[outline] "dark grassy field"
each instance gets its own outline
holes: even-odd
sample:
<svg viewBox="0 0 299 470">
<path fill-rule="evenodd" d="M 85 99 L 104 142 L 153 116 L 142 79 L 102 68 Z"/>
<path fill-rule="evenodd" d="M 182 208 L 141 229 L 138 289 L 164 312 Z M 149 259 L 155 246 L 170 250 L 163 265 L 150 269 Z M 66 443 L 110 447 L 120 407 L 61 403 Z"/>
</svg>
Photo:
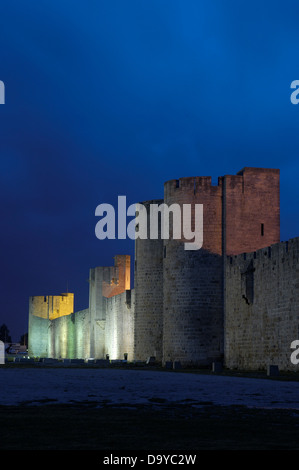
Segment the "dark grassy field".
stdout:
<svg viewBox="0 0 299 470">
<path fill-rule="evenodd" d="M 299 412 L 292 412 L 285 410 L 259 410 L 236 406 L 224 407 L 206 404 L 201 408 L 194 408 L 190 405 L 170 407 L 162 403 L 151 406 L 125 407 L 110 407 L 96 408 L 96 404 L 89 403 L 75 406 L 68 405 L 44 404 L 37 406 L 18 406 L 0 407 L 1 450 L 131 450 L 135 451 L 140 450 L 150 451 L 185 450 L 195 451 L 208 450 L 299 450 Z"/>
</svg>

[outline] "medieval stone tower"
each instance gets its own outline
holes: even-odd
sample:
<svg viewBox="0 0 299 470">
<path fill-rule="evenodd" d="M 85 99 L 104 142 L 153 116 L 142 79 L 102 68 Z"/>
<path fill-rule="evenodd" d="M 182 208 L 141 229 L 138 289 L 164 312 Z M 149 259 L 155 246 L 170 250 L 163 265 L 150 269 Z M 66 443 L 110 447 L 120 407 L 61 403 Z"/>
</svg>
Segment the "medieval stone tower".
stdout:
<svg viewBox="0 0 299 470">
<path fill-rule="evenodd" d="M 240 351 L 242 323 L 238 322 L 237 328 L 240 334 L 236 337 L 236 330 L 231 329 L 237 314 L 232 315 L 232 310 L 254 315 L 248 321 L 259 322 L 259 306 L 264 304 L 259 296 L 250 300 L 250 288 L 255 284 L 254 272 L 258 270 L 262 255 L 249 256 L 250 266 L 236 260 L 248 253 L 258 253 L 266 247 L 280 245 L 280 216 L 279 169 L 245 168 L 235 175 L 219 176 L 217 185 L 213 185 L 210 177 L 189 177 L 167 181 L 164 185 L 164 199 L 143 202 L 149 216 L 151 205 L 165 203 L 169 208 L 175 204 L 183 210 L 185 204 L 203 204 L 203 244 L 200 250 L 184 250 L 184 238 L 176 239 L 171 236 L 173 227 L 170 222 L 170 238 L 162 239 L 160 230 L 156 239 L 135 239 L 134 282 L 134 290 L 130 289 L 129 269 L 130 259 L 124 255 L 116 256 L 114 268 L 95 268 L 90 271 L 90 289 L 89 308 L 64 317 L 64 330 L 58 324 L 61 319 L 48 320 L 53 325 L 56 321 L 55 336 L 61 336 L 63 331 L 73 331 L 67 342 L 66 357 L 103 358 L 109 355 L 110 359 L 146 360 L 150 355 L 163 364 L 169 361 L 179 361 L 186 366 L 205 366 L 216 360 L 225 360 L 229 345 L 229 359 L 234 366 L 239 363 L 234 351 Z M 32 321 L 36 311 L 31 315 L 31 328 L 29 332 L 29 342 L 32 353 L 38 356 L 40 352 L 35 339 L 37 323 Z M 61 347 L 52 352 L 53 357 L 63 357 Z M 292 271 L 291 276 L 295 276 L 297 263 L 290 263 Z M 298 300 L 298 289 L 293 287 L 292 295 Z M 48 329 L 47 335 L 54 334 L 54 327 Z M 290 331 L 298 328 L 295 322 Z M 263 280 L 259 278 L 260 291 Z M 244 291 L 244 281 L 248 287 Z M 247 273 L 244 278 L 243 268 Z M 283 261 L 275 259 L 278 264 Z"/>
<path fill-rule="evenodd" d="M 184 249 L 183 239 L 177 240 L 170 236 L 168 240 L 136 240 L 135 279 L 136 296 L 135 351 L 138 358 L 153 355 L 163 362 L 176 360 L 186 365 L 205 365 L 223 357 L 224 349 L 224 311 L 225 267 L 226 256 L 249 252 L 279 242 L 280 236 L 279 170 L 272 169 L 245 168 L 234 176 L 229 175 L 218 178 L 218 186 L 211 185 L 211 177 L 197 177 L 183 178 L 166 182 L 164 186 L 164 203 L 169 207 L 177 203 L 183 211 L 183 204 L 203 204 L 203 247 L 196 251 L 189 251 Z M 151 201 L 146 204 L 155 203 L 159 204 L 163 201 Z"/>
</svg>

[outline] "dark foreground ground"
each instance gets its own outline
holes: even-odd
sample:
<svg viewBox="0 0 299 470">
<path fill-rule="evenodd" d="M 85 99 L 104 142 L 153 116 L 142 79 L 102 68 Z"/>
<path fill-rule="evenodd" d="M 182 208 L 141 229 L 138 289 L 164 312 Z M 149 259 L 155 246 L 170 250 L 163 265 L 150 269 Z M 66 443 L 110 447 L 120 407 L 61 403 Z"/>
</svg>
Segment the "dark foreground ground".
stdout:
<svg viewBox="0 0 299 470">
<path fill-rule="evenodd" d="M 299 412 L 287 410 L 259 410 L 236 406 L 225 407 L 206 404 L 201 408 L 194 408 L 188 405 L 169 407 L 159 403 L 160 407 L 152 406 L 135 406 L 131 408 L 123 406 L 97 408 L 89 403 L 74 406 L 53 404 L 34 406 L 4 406 L 0 407 L 1 450 L 104 450 L 113 451 L 126 450 L 165 451 L 170 450 L 191 451 L 214 450 L 299 450 Z"/>
<path fill-rule="evenodd" d="M 275 394 L 267 399 L 264 406 L 258 399 L 265 389 L 259 387 L 259 381 L 252 390 L 249 385 L 256 379 L 265 379 L 265 373 L 228 372 L 223 370 L 222 376 L 248 377 L 249 381 L 239 391 L 237 397 L 245 394 L 245 402 L 255 394 L 259 407 L 231 404 L 217 404 L 207 400 L 202 392 L 196 393 L 196 401 L 182 395 L 183 403 L 168 402 L 162 395 L 152 395 L 152 387 L 157 381 L 164 384 L 165 372 L 153 376 L 150 371 L 137 375 L 119 370 L 116 374 L 105 373 L 100 369 L 75 369 L 71 376 L 65 372 L 58 374 L 58 369 L 51 368 L 52 373 L 42 374 L 36 367 L 19 364 L 7 364 L 1 368 L 2 376 L 2 397 L 12 397 L 11 401 L 2 401 L 0 408 L 0 450 L 12 451 L 15 463 L 19 451 L 52 451 L 78 451 L 119 452 L 124 451 L 167 452 L 178 451 L 197 452 L 213 450 L 299 450 L 299 397 L 297 397 L 299 374 L 287 374 L 268 379 L 271 385 L 270 390 L 276 390 L 275 386 L 280 382 L 288 382 L 287 394 L 281 395 L 287 404 L 287 408 L 280 407 L 282 402 L 279 390 L 277 393 L 277 406 L 273 409 Z M 146 403 L 127 402 L 122 404 L 109 400 L 111 392 L 117 390 L 117 396 L 132 397 L 129 388 L 140 390 L 139 396 L 146 395 L 148 398 Z M 198 371 L 205 380 L 197 384 L 204 389 L 213 379 L 213 375 L 205 371 Z M 23 387 L 30 392 L 26 400 L 17 404 L 17 400 L 12 400 Z M 119 378 L 104 394 L 99 403 L 104 379 L 107 383 L 115 377 Z M 221 394 L 229 393 L 236 388 L 239 382 L 232 381 L 220 390 Z M 70 394 L 69 399 L 75 398 L 75 402 L 57 402 L 60 397 L 73 387 L 75 391 Z M 44 381 L 39 394 L 35 394 L 37 378 Z M 179 376 L 185 385 L 188 376 L 187 371 Z M 82 393 L 88 383 L 93 383 L 92 394 L 89 389 Z M 167 383 L 176 376 L 167 375 Z M 193 381 L 197 378 L 192 371 Z M 182 383 L 173 381 L 173 385 Z M 53 377 L 57 380 L 50 382 Z M 44 372 L 50 370 L 42 368 Z M 21 464 L 27 461 L 22 459 Z"/>
</svg>

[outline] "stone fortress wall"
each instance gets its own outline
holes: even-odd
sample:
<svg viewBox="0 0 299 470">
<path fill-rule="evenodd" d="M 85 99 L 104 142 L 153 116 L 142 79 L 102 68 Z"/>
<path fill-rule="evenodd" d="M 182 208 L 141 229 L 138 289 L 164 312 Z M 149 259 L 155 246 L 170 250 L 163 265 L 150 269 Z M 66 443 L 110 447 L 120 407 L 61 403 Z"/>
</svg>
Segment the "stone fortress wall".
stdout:
<svg viewBox="0 0 299 470">
<path fill-rule="evenodd" d="M 135 287 L 130 290 L 130 256 L 116 255 L 113 267 L 97 267 L 90 270 L 89 280 L 90 292 L 88 309 L 74 313 L 70 305 L 67 311 L 60 296 L 53 297 L 53 306 L 56 302 L 61 306 L 48 313 L 40 297 L 30 298 L 29 321 L 29 355 L 62 358 L 101 358 L 137 360 L 145 361 L 151 355 L 164 364 L 169 361 L 180 361 L 183 366 L 208 366 L 214 361 L 221 361 L 229 368 L 259 369 L 275 363 L 285 370 L 294 370 L 295 366 L 290 361 L 290 343 L 298 337 L 299 269 L 299 238 L 280 243 L 279 169 L 245 168 L 236 174 L 219 177 L 217 185 L 212 185 L 211 177 L 193 177 L 167 181 L 164 186 L 164 199 L 142 202 L 147 209 L 153 204 L 177 204 L 183 212 L 184 204 L 203 204 L 203 247 L 199 250 L 184 250 L 184 239 L 162 239 L 160 230 L 157 239 L 135 239 L 134 277 Z M 170 235 L 174 228 L 170 223 Z"/>
<path fill-rule="evenodd" d="M 293 341 L 299 338 L 299 237 L 287 241 L 275 244 L 252 253 L 229 257 L 226 261 L 226 306 L 225 329 L 225 362 L 227 367 L 232 368 L 255 369 L 264 369 L 270 364 L 275 364 L 282 370 L 296 370 L 296 366 L 292 365 L 290 361 L 291 350 L 290 346 Z"/>
</svg>

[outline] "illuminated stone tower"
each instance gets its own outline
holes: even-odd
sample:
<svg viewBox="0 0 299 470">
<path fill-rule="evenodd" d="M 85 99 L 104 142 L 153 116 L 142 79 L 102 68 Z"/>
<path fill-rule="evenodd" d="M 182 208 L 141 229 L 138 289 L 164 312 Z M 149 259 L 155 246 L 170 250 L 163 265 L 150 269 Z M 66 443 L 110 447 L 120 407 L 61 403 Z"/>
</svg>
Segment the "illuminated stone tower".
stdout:
<svg viewBox="0 0 299 470">
<path fill-rule="evenodd" d="M 28 338 L 29 342 L 28 347 L 29 355 L 33 356 L 50 357 L 52 348 L 52 340 L 49 331 L 52 320 L 64 317 L 70 315 L 74 312 L 74 293 L 65 293 L 58 296 L 34 296 L 29 298 L 29 321 Z M 65 342 L 67 342 L 67 338 L 65 338 Z"/>
<path fill-rule="evenodd" d="M 90 269 L 89 284 L 89 307 L 90 327 L 88 340 L 90 347 L 89 357 L 104 357 L 105 347 L 105 332 L 106 310 L 107 304 L 106 299 L 119 295 L 130 289 L 130 256 L 126 255 L 118 255 L 114 257 L 114 266 L 102 267 L 98 267 Z"/>
</svg>

